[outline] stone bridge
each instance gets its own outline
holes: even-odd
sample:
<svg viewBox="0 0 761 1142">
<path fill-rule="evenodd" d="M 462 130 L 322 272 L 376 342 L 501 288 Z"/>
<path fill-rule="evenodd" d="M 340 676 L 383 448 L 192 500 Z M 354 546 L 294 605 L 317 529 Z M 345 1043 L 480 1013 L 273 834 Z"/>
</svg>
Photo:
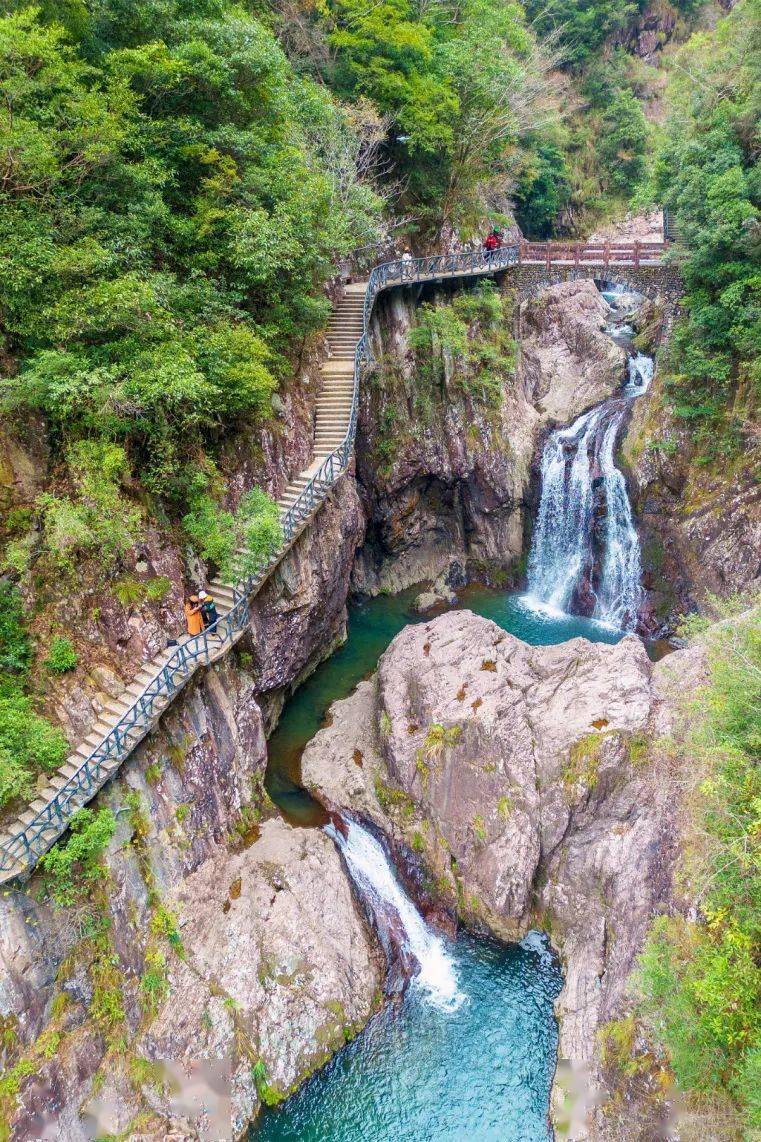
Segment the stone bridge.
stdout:
<svg viewBox="0 0 761 1142">
<path fill-rule="evenodd" d="M 664 243 L 534 243 L 522 242 L 519 246 L 518 260 L 498 274 L 501 280 L 514 285 L 520 300 L 527 300 L 548 286 L 573 280 L 590 279 L 616 285 L 654 300 L 660 299 L 672 312 L 683 294 L 683 283 L 678 268 L 663 260 L 668 246 Z"/>
</svg>

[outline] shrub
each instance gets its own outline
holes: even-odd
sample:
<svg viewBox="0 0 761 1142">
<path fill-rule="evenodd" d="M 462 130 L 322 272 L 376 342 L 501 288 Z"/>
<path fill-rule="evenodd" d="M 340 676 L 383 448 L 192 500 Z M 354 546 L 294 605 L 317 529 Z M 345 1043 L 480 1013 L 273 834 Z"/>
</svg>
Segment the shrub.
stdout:
<svg viewBox="0 0 761 1142">
<path fill-rule="evenodd" d="M 42 859 L 41 863 L 48 891 L 59 905 L 71 905 L 88 894 L 94 883 L 104 879 L 106 872 L 101 858 L 116 829 L 116 822 L 113 812 L 106 808 L 95 811 L 83 807 L 70 820 L 68 839 L 55 845 Z"/>
<path fill-rule="evenodd" d="M 68 744 L 61 730 L 52 726 L 43 718 L 35 713 L 31 700 L 21 692 L 12 692 L 0 697 L 0 806 L 4 806 L 21 797 L 29 797 L 33 791 L 36 773 L 40 771 L 53 771 L 63 763 L 68 753 Z"/>
<path fill-rule="evenodd" d="M 77 653 L 71 641 L 66 636 L 56 636 L 52 641 L 48 656 L 44 664 L 49 672 L 59 675 L 72 671 L 76 668 L 78 661 Z"/>
<path fill-rule="evenodd" d="M 210 469 L 209 473 L 198 473 L 192 482 L 190 496 L 190 510 L 183 518 L 183 526 L 196 552 L 204 559 L 214 564 L 225 578 L 238 579 L 255 572 L 277 549 L 284 542 L 277 503 L 260 488 L 254 488 L 242 497 L 238 510 L 234 514 L 222 508 L 218 501 L 221 497 L 223 486 L 215 469 Z"/>
<path fill-rule="evenodd" d="M 72 570 L 78 557 L 96 554 L 104 571 L 110 569 L 139 538 L 141 513 L 139 509 L 131 505 L 120 489 L 121 480 L 129 474 L 126 456 L 123 447 L 103 441 L 82 441 L 68 449 L 67 458 L 70 473 L 77 490 L 77 499 L 45 493 L 38 498 L 37 504 L 42 514 L 46 545 L 50 556 L 61 571 Z"/>
<path fill-rule="evenodd" d="M 21 679 L 25 677 L 28 671 L 32 657 L 31 646 L 24 620 L 23 604 L 20 592 L 13 584 L 6 580 L 0 580 L 0 679 L 4 675 L 9 674 Z"/>
<path fill-rule="evenodd" d="M 761 639 L 758 609 L 750 618 L 716 628 L 709 638 L 710 682 L 694 705 L 694 727 L 687 742 L 691 765 L 705 774 L 698 790 L 696 839 L 688 856 L 691 883 L 700 885 L 698 918 L 660 917 L 655 921 L 640 961 L 640 1007 L 654 1038 L 666 1048 L 680 1088 L 714 1099 L 729 1091 L 743 1111 L 749 1136 L 761 1126 L 761 1108 L 756 1084 L 761 1044 L 761 967 L 758 960 L 760 876 L 756 845 L 761 827 L 761 775 L 757 762 L 761 736 Z"/>
</svg>

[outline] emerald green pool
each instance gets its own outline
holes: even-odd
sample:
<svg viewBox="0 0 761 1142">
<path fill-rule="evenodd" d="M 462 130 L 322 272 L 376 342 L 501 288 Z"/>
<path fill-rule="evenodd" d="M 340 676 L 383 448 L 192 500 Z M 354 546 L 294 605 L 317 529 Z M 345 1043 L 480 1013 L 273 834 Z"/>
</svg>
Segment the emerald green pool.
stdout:
<svg viewBox="0 0 761 1142">
<path fill-rule="evenodd" d="M 320 825 L 325 819 L 318 806 L 299 786 L 301 752 L 309 740 L 318 732 L 331 702 L 349 695 L 360 680 L 374 671 L 381 656 L 395 636 L 409 623 L 429 621 L 430 615 L 420 616 L 412 608 L 419 589 L 414 588 L 393 596 L 381 596 L 352 605 L 349 609 L 348 637 L 344 645 L 316 670 L 287 703 L 277 728 L 270 739 L 267 784 L 268 793 L 292 824 Z M 581 636 L 593 641 L 618 642 L 623 634 L 594 621 L 573 616 L 552 614 L 532 606 L 522 594 L 469 587 L 462 595 L 461 605 L 493 621 L 505 630 L 534 645 L 554 644 Z"/>
<path fill-rule="evenodd" d="M 506 947 L 462 933 L 446 946 L 463 1000 L 452 1009 L 436 1006 L 413 984 L 401 1002 L 383 1009 L 360 1035 L 279 1109 L 266 1111 L 249 1132 L 255 1142 L 451 1142 L 544 1142 L 551 1137 L 547 1107 L 558 1045 L 552 1004 L 562 985 L 561 973 L 542 936 L 533 932 L 522 945 Z M 428 620 L 412 611 L 417 590 L 364 601 L 350 607 L 348 640 L 299 689 L 287 704 L 269 744 L 268 792 L 293 824 L 321 826 L 326 816 L 299 784 L 301 752 L 322 723 L 331 701 L 347 696 L 361 679 L 371 673 L 394 636 L 408 623 Z M 623 635 L 594 621 L 537 610 L 523 595 L 472 588 L 463 593 L 461 604 L 532 644 L 552 644 L 583 636 L 595 641 L 617 642 Z"/>
<path fill-rule="evenodd" d="M 523 944 L 507 947 L 463 934 L 451 950 L 464 1000 L 454 1012 L 433 1006 L 413 986 L 400 1006 L 385 1007 L 365 1030 L 277 1111 L 267 1111 L 250 1133 L 255 1142 L 457 1142 L 546 1142 L 551 1136 L 548 1121 L 548 1099 L 555 1063 L 558 1033 L 551 1006 L 562 981 L 555 962 L 539 935 L 532 932 Z"/>
</svg>

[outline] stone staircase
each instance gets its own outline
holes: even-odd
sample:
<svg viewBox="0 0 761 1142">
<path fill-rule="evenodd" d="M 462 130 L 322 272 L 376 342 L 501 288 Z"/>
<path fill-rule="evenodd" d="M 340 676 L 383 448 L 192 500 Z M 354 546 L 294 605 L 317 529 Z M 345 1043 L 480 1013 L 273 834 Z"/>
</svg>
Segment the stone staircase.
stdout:
<svg viewBox="0 0 761 1142">
<path fill-rule="evenodd" d="M 196 669 L 218 660 L 243 635 L 247 621 L 247 603 L 299 536 L 349 464 L 354 440 L 353 403 L 361 371 L 371 363 L 364 327 L 364 314 L 383 290 L 406 284 L 493 276 L 508 270 L 515 274 L 539 272 L 543 283 L 551 266 L 558 265 L 562 271 L 588 273 L 594 265 L 626 269 L 633 264 L 668 273 L 662 258 L 666 246 L 646 250 L 617 248 L 608 250 L 581 244 L 570 251 L 555 244 L 541 244 L 541 249 L 529 249 L 526 244 L 504 247 L 487 257 L 481 249 L 383 263 L 373 268 L 368 281 L 350 284 L 334 307 L 327 332 L 330 355 L 322 367 L 322 385 L 317 403 L 313 457 L 308 467 L 289 482 L 278 500 L 284 527 L 284 543 L 257 574 L 238 584 L 216 579 L 211 584 L 220 618 L 216 635 L 197 636 L 152 657 L 117 699 L 108 699 L 90 733 L 53 777 L 46 782 L 26 811 L 0 833 L 0 884 L 28 873 L 65 830 L 74 812 L 95 795 L 152 727 Z"/>
<path fill-rule="evenodd" d="M 24 874 L 64 831 L 73 813 L 88 801 L 119 767 L 123 759 L 115 756 L 99 763 L 99 781 L 85 782 L 67 798 L 64 812 L 48 813 L 58 794 L 76 780 L 88 758 L 115 729 L 148 688 L 157 688 L 173 648 L 166 648 L 148 660 L 118 698 L 109 698 L 104 704 L 93 728 L 56 773 L 42 785 L 36 797 L 21 814 L 0 832 L 0 852 L 3 856 L 0 883 Z M 327 332 L 329 357 L 321 367 L 322 383 L 317 400 L 313 456 L 309 466 L 290 481 L 278 500 L 282 519 L 297 500 L 326 457 L 345 440 L 351 417 L 354 380 L 355 351 L 363 330 L 363 313 L 366 282 L 347 285 L 344 295 L 333 308 Z M 222 620 L 229 614 L 235 603 L 235 584 L 216 578 L 209 585 Z M 196 659 L 194 667 L 210 664 L 229 649 L 230 640 L 216 642 L 210 636 L 207 651 Z M 35 828 L 34 854 L 30 852 L 26 833 L 41 814 L 47 813 L 51 818 Z M 173 692 L 152 708 L 153 724 L 174 698 Z M 133 749 L 149 728 L 124 735 Z"/>
</svg>

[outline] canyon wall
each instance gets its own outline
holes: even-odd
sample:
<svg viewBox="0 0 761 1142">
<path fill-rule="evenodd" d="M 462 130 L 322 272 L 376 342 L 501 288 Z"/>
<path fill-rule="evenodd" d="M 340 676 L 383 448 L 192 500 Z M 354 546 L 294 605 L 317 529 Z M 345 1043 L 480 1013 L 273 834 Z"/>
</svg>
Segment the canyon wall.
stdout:
<svg viewBox="0 0 761 1142">
<path fill-rule="evenodd" d="M 0 1092 L 0 1108 L 12 1139 L 26 1139 L 43 1129 L 56 1129 L 72 1141 L 135 1129 L 147 1137 L 166 1138 L 174 1129 L 194 1137 L 201 1121 L 168 1094 L 170 1078 L 192 1073 L 210 1102 L 220 1090 L 230 1095 L 236 1137 L 264 1101 L 285 1095 L 364 1024 L 381 997 L 382 957 L 355 903 L 334 844 L 319 830 L 291 829 L 270 806 L 262 785 L 266 763 L 266 721 L 276 716 L 284 690 L 322 658 L 343 636 L 348 575 L 361 524 L 353 482 L 347 478 L 289 554 L 253 609 L 252 632 L 233 654 L 195 677 L 94 805 L 114 811 L 118 828 L 108 850 L 104 878 L 94 883 L 90 897 L 61 908 L 45 898 L 45 876 L 38 871 L 29 886 L 5 892 L 0 902 L 0 998 L 6 1073 L 20 1065 L 17 1088 Z M 323 908 L 326 894 L 331 903 L 329 921 Z"/>
<path fill-rule="evenodd" d="M 622 459 L 629 478 L 630 492 L 640 531 L 651 630 L 672 630 L 677 616 L 695 610 L 711 610 L 710 595 L 726 598 L 737 591 L 748 595 L 758 590 L 761 573 L 761 487 L 757 478 L 761 465 L 760 447 L 752 432 L 747 433 L 741 449 L 732 461 L 703 464 L 692 440 L 689 423 L 676 417 L 673 400 L 665 389 L 662 377 L 657 370 L 649 398 L 636 405 L 622 448 Z"/>
<path fill-rule="evenodd" d="M 591 280 L 552 286 L 535 300 L 523 303 L 511 324 L 518 338 L 515 366 L 496 406 L 482 402 L 463 386 L 456 361 L 442 352 L 442 383 L 424 387 L 407 340 L 421 302 L 446 302 L 446 292 L 416 287 L 385 294 L 376 306 L 371 336 L 378 367 L 363 388 L 357 450 L 357 473 L 368 522 L 367 541 L 354 570 L 353 585 L 357 591 L 397 590 L 424 579 L 434 579 L 453 561 L 469 569 L 470 575 L 502 583 L 518 580 L 533 481 L 532 469 L 544 431 L 564 423 L 611 394 L 624 378 L 625 353 L 602 332 L 610 313 Z"/>
<path fill-rule="evenodd" d="M 556 1008 L 560 1026 L 559 1069 L 555 1087 L 554 1118 L 564 1137 L 610 1139 L 608 1111 L 617 1104 L 609 1092 L 598 1032 L 629 1009 L 629 980 L 654 913 L 673 907 L 672 875 L 679 846 L 679 766 L 691 764 L 671 747 L 682 731 L 681 702 L 704 678 L 702 649 L 684 650 L 653 666 L 633 635 L 614 646 L 577 640 L 551 647 L 529 647 L 488 621 L 463 610 L 403 630 L 382 657 L 378 672 L 345 701 L 333 703 L 330 723 L 309 743 L 303 758 L 303 781 L 328 809 L 342 809 L 381 829 L 390 839 L 398 865 L 425 911 L 435 919 L 442 907 L 466 925 L 512 941 L 534 926 L 548 932 L 562 959 L 565 979 Z M 664 1104 L 648 1097 L 641 1111 L 647 1121 L 644 1137 L 658 1136 Z"/>
</svg>

